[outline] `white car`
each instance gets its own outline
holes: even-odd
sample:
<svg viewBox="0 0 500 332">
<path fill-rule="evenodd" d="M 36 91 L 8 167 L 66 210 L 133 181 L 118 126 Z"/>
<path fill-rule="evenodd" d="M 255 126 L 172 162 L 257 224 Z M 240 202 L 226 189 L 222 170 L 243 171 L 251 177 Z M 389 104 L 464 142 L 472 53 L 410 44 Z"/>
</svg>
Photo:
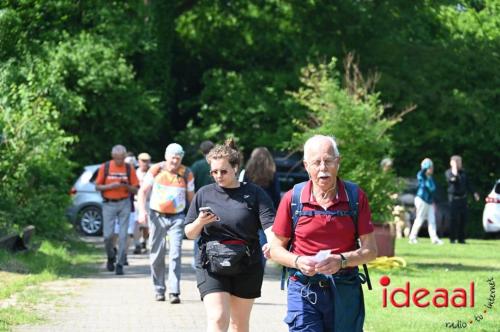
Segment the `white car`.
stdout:
<svg viewBox="0 0 500 332">
<path fill-rule="evenodd" d="M 483 213 L 483 227 L 485 232 L 489 233 L 500 232 L 500 179 L 498 179 L 495 184 L 492 190 L 489 194 L 485 199 L 486 204 Z"/>
</svg>

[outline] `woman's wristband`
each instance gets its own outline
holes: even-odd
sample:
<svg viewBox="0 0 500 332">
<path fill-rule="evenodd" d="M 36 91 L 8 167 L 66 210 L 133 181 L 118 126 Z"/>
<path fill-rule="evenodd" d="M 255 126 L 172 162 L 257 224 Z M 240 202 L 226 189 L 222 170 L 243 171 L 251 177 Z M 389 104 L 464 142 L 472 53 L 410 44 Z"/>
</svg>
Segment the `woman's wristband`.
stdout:
<svg viewBox="0 0 500 332">
<path fill-rule="evenodd" d="M 299 255 L 297 255 L 294 261 L 294 265 L 296 269 L 299 269 L 298 264 L 298 259 L 303 256 Z"/>
</svg>

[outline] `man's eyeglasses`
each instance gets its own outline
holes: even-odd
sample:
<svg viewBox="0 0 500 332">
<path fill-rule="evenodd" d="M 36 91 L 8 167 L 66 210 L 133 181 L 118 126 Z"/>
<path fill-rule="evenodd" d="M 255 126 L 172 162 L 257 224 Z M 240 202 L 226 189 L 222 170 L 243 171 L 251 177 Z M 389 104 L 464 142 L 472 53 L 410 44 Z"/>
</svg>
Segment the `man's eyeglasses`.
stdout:
<svg viewBox="0 0 500 332">
<path fill-rule="evenodd" d="M 334 157 L 336 158 L 329 158 L 322 160 L 315 160 L 307 162 L 307 164 L 315 168 L 320 168 L 321 164 L 324 163 L 324 165 L 328 168 L 335 166 L 338 157 Z"/>
<path fill-rule="evenodd" d="M 211 170 L 210 173 L 211 176 L 215 176 L 219 174 L 223 176 L 227 174 L 228 172 L 228 170 L 222 169 L 220 170 Z"/>
</svg>

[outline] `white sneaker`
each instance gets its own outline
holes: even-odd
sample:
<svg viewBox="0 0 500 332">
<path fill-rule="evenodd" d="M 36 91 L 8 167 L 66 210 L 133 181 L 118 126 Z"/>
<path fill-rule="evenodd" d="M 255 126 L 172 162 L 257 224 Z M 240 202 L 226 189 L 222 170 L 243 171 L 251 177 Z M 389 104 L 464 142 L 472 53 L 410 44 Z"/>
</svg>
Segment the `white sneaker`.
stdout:
<svg viewBox="0 0 500 332">
<path fill-rule="evenodd" d="M 418 242 L 416 238 L 413 238 L 409 240 L 409 244 L 418 244 Z"/>
<path fill-rule="evenodd" d="M 438 245 L 443 245 L 443 241 L 439 239 L 436 239 L 432 241 L 433 244 Z"/>
</svg>

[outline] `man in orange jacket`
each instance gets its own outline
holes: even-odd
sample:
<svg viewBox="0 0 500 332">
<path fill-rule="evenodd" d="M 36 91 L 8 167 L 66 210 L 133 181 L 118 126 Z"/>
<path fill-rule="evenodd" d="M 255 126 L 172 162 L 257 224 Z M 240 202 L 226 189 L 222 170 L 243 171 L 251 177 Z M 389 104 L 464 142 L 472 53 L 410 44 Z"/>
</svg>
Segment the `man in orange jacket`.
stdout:
<svg viewBox="0 0 500 332">
<path fill-rule="evenodd" d="M 107 255 L 107 270 L 114 271 L 118 275 L 124 275 L 123 266 L 126 260 L 127 240 L 127 234 L 129 218 L 131 207 L 130 195 L 137 193 L 139 183 L 136 174 L 134 167 L 124 162 L 127 153 L 126 148 L 122 145 L 115 145 L 111 150 L 112 159 L 102 164 L 99 169 L 96 181 L 96 190 L 101 191 L 103 199 L 103 232 L 105 248 Z M 114 225 L 116 219 L 120 227 L 119 236 L 118 251 L 116 254 L 113 245 Z"/>
</svg>

